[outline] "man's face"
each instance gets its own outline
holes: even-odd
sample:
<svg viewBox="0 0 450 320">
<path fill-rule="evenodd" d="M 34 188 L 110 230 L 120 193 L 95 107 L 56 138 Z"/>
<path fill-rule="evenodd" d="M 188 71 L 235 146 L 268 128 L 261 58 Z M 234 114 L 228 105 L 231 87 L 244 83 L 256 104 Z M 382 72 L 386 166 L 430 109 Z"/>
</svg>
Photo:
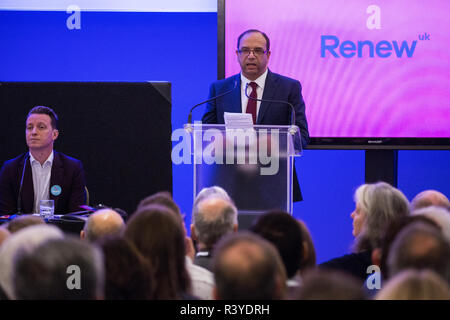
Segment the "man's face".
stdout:
<svg viewBox="0 0 450 320">
<path fill-rule="evenodd" d="M 236 52 L 239 64 L 240 64 L 243 75 L 250 80 L 255 80 L 265 72 L 267 68 L 268 63 L 270 56 L 270 51 L 263 53 L 258 54 L 254 52 L 262 52 L 267 50 L 267 44 L 265 39 L 261 33 L 257 32 L 253 32 L 243 36 L 241 39 L 238 50 Z M 240 53 L 239 54 L 239 50 L 250 50 L 250 54 Z"/>
<path fill-rule="evenodd" d="M 28 146 L 30 150 L 42 150 L 48 148 L 53 148 L 53 144 L 54 140 L 58 137 L 58 130 L 54 129 L 51 124 L 51 118 L 46 114 L 31 114 L 26 121 L 26 141 Z"/>
</svg>

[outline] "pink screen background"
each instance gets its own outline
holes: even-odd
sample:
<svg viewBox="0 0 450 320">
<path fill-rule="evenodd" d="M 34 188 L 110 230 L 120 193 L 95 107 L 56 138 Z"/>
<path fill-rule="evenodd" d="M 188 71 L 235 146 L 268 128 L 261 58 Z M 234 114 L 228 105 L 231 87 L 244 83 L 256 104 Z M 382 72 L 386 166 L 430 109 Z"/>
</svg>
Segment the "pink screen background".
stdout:
<svg viewBox="0 0 450 320">
<path fill-rule="evenodd" d="M 225 72 L 227 77 L 240 71 L 235 52 L 239 34 L 248 29 L 255 28 L 266 32 L 271 42 L 270 70 L 299 80 L 302 84 L 310 133 L 314 137 L 450 137 L 450 18 L 450 0 L 377 0 L 251 0 L 229 1 L 225 2 Z M 348 40 L 355 42 L 369 40 L 375 44 L 382 40 L 397 41 L 400 45 L 405 39 L 410 47 L 413 40 L 418 40 L 413 56 L 409 59 L 404 52 L 402 58 L 397 58 L 394 50 L 389 58 L 369 57 L 367 48 L 363 48 L 363 57 L 335 58 L 328 53 L 321 58 L 321 35 L 335 35 L 341 42 Z M 381 29 L 369 30 L 365 24 L 370 15 L 366 11 L 367 7 L 374 4 L 381 8 Z M 430 35 L 430 40 L 419 40 L 418 36 L 426 33 Z"/>
</svg>

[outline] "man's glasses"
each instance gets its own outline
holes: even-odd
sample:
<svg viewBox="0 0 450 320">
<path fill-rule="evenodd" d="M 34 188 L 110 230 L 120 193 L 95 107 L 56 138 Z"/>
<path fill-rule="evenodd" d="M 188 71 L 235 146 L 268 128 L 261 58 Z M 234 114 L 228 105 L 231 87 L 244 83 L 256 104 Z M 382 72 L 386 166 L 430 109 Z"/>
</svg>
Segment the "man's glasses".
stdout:
<svg viewBox="0 0 450 320">
<path fill-rule="evenodd" d="M 239 55 L 244 56 L 249 56 L 252 51 L 255 56 L 261 56 L 267 53 L 267 50 L 263 50 L 262 48 L 248 49 L 250 48 L 243 48 L 239 50 L 237 50 L 237 51 Z"/>
</svg>

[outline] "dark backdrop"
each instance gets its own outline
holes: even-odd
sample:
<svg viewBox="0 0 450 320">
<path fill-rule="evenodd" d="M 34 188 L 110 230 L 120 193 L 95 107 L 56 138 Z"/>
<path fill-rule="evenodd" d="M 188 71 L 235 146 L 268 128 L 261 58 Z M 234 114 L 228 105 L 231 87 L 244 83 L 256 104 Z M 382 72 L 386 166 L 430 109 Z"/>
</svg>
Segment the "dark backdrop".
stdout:
<svg viewBox="0 0 450 320">
<path fill-rule="evenodd" d="M 90 198 L 90 205 L 102 204 L 123 209 L 130 214 L 134 211 L 139 200 L 146 196 L 162 190 L 172 191 L 171 136 L 171 102 L 170 98 L 171 84 L 167 82 L 162 83 L 90 82 L 4 82 L 0 84 L 0 99 L 1 121 L 3 128 L 0 132 L 0 159 L 10 159 L 27 150 L 25 139 L 25 119 L 28 111 L 37 104 L 53 108 L 59 117 L 59 137 L 55 143 L 55 149 L 83 161 Z"/>
</svg>

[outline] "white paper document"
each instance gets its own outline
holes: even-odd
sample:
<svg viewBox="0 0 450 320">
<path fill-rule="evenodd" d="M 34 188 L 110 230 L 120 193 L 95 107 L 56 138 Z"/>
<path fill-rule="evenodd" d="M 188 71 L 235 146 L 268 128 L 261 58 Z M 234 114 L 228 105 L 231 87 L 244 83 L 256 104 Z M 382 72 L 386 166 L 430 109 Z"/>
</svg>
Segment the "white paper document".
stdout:
<svg viewBox="0 0 450 320">
<path fill-rule="evenodd" d="M 253 126 L 253 122 L 252 115 L 248 113 L 235 113 L 225 112 L 224 115 L 224 121 L 227 129 L 245 129 L 252 128 Z"/>
</svg>

